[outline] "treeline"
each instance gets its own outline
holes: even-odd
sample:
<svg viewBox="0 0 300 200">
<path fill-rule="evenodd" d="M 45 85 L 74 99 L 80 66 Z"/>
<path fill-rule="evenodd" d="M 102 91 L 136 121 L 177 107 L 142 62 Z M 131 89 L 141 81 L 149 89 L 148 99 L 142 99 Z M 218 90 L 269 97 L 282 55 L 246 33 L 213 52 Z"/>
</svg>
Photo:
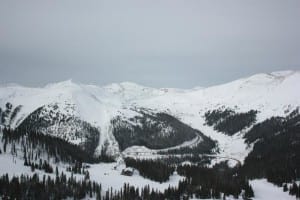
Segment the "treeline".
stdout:
<svg viewBox="0 0 300 200">
<path fill-rule="evenodd" d="M 36 160 L 40 158 L 42 151 L 46 152 L 48 156 L 54 157 L 56 162 L 62 161 L 74 163 L 76 161 L 94 163 L 99 160 L 93 156 L 82 149 L 77 145 L 72 144 L 62 139 L 48 135 L 36 132 L 30 132 L 21 128 L 16 128 L 18 129 L 13 130 L 9 128 L 4 128 L 3 131 L 2 142 L 4 143 L 3 150 L 5 153 L 7 144 L 11 143 L 13 145 L 17 144 L 21 144 L 24 154 L 27 153 L 27 159 L 33 160 L 34 159 Z"/>
<path fill-rule="evenodd" d="M 102 190 L 101 184 L 90 181 L 88 172 L 83 180 L 76 180 L 72 174 L 68 179 L 63 172 L 59 174 L 57 170 L 55 178 L 47 177 L 44 175 L 41 179 L 36 173 L 31 177 L 24 175 L 10 179 L 7 174 L 0 177 L 0 199 L 46 199 L 82 199 L 93 198 L 97 200 L 164 200 L 168 199 L 181 200 L 187 200 L 192 198 L 211 199 L 226 199 L 230 195 L 237 199 L 241 197 L 246 200 L 251 199 L 254 195 L 253 190 L 247 179 L 236 175 L 237 169 L 230 169 L 222 165 L 212 168 L 207 168 L 199 166 L 181 166 L 178 170 L 180 174 L 187 176 L 187 179 L 179 182 L 178 187 L 168 187 L 165 191 L 161 192 L 157 190 L 151 189 L 149 185 L 142 187 L 135 187 L 125 183 L 120 190 L 114 190 L 111 188 L 106 191 Z M 295 183 L 289 186 L 286 183 L 282 189 L 292 195 L 299 197 L 300 186 Z"/>
<path fill-rule="evenodd" d="M 37 169 L 43 171 L 47 173 L 53 173 L 53 167 L 50 161 L 52 159 L 52 163 L 63 162 L 69 164 L 66 171 L 72 172 L 76 174 L 84 174 L 86 170 L 82 163 L 112 162 L 114 160 L 109 156 L 107 156 L 104 151 L 99 157 L 95 157 L 79 147 L 79 146 L 69 143 L 62 139 L 40 133 L 34 132 L 29 132 L 21 131 L 22 129 L 13 130 L 9 128 L 4 128 L 2 131 L 2 135 L 3 149 L 4 153 L 9 152 L 13 155 L 17 156 L 19 154 L 23 155 L 24 162 L 24 166 L 30 167 L 33 172 Z M 10 148 L 6 149 L 9 144 Z M 0 148 L 0 154 L 2 151 Z"/>
<path fill-rule="evenodd" d="M 243 113 L 237 113 L 232 110 L 228 109 L 227 109 L 223 111 L 221 110 L 217 110 L 209 111 L 205 113 L 205 118 L 207 125 L 212 126 L 213 126 L 216 131 L 222 132 L 228 135 L 232 135 L 244 129 L 245 128 L 250 127 L 256 121 L 256 117 L 257 111 L 253 110 Z"/>
<path fill-rule="evenodd" d="M 296 196 L 297 199 L 300 198 L 300 185 L 299 185 L 295 182 L 294 182 L 289 186 L 289 188 L 287 184 L 284 184 L 283 187 L 283 191 L 285 192 L 289 192 L 290 195 Z"/>
<path fill-rule="evenodd" d="M 218 199 L 222 197 L 223 198 L 227 198 L 225 197 L 231 195 L 237 199 L 241 194 L 245 199 L 254 197 L 254 193 L 252 188 L 248 181 L 245 177 L 238 175 L 239 169 L 237 168 L 232 168 L 228 167 L 226 163 L 222 163 L 210 168 L 198 165 L 190 165 L 178 166 L 177 170 L 179 174 L 186 177 L 187 179 L 179 185 L 179 190 L 182 191 L 181 187 L 184 187 L 184 192 L 185 190 L 190 197 L 193 194 L 195 194 L 197 198 L 214 198 Z M 223 196 L 220 195 L 223 194 Z"/>
<path fill-rule="evenodd" d="M 172 175 L 175 169 L 175 167 L 171 165 L 165 163 L 158 160 L 137 160 L 129 158 L 127 158 L 126 160 L 125 158 L 126 167 L 131 167 L 137 169 L 140 173 L 140 175 L 144 177 L 161 183 L 169 180 L 170 175 Z"/>
<path fill-rule="evenodd" d="M 50 176 L 46 177 L 45 174 L 42 179 L 35 173 L 31 178 L 27 175 L 22 175 L 19 177 L 14 176 L 11 180 L 7 174 L 0 177 L 0 199 L 15 199 L 17 200 L 22 199 L 41 200 L 40 199 L 46 200 L 57 199 L 65 199 L 69 198 L 78 199 L 82 199 L 86 197 L 95 198 L 98 200 L 102 199 L 101 196 L 101 185 L 95 182 L 91 182 L 91 181 L 87 179 L 78 181 L 72 176 L 68 179 L 65 174 L 61 173 L 60 175 L 56 173 L 56 178 L 52 180 Z"/>
<path fill-rule="evenodd" d="M 290 183 L 297 180 L 300 175 L 300 116 L 297 110 L 285 118 L 279 117 L 273 117 L 265 121 L 254 126 L 245 136 L 246 140 L 249 144 L 255 142 L 252 152 L 249 153 L 242 168 L 243 173 L 248 175 L 251 178 L 267 178 L 267 180 L 280 186 L 284 183 Z"/>
<path fill-rule="evenodd" d="M 43 162 L 41 158 L 39 161 L 39 163 L 32 162 L 29 160 L 28 162 L 26 157 L 25 156 L 24 166 L 30 166 L 31 168 L 32 173 L 33 171 L 34 173 L 35 169 L 42 170 L 46 173 L 53 173 L 53 169 L 52 165 L 47 162 L 45 159 Z"/>
<path fill-rule="evenodd" d="M 87 153 L 77 154 L 83 150 L 81 150 L 74 146 L 62 140 L 54 137 L 52 141 L 52 136 L 46 136 L 42 134 L 33 133 L 29 136 L 28 134 L 23 135 L 16 131 L 8 128 L 4 128 L 2 134 L 3 149 L 4 153 L 10 153 L 15 156 L 22 154 L 18 156 L 23 156 L 24 166 L 30 167 L 31 171 L 40 170 L 46 173 L 53 173 L 54 171 L 53 163 L 64 162 L 68 164 L 67 171 L 72 172 L 76 174 L 85 174 L 87 170 L 85 168 L 82 164 L 82 160 L 85 160 L 81 158 Z M 7 145 L 11 146 L 9 150 L 7 150 Z M 88 156 L 84 159 L 88 159 L 91 161 Z M 93 163 L 97 160 L 93 158 Z M 72 151 L 73 148 L 77 150 Z M 68 152 L 63 150 L 70 150 Z M 2 153 L 1 150 L 0 148 L 0 153 Z M 52 143 L 55 142 L 55 145 Z M 66 147 L 66 149 L 62 149 Z"/>
<path fill-rule="evenodd" d="M 247 199 L 255 196 L 252 188 L 245 176 L 241 176 L 239 173 L 239 168 L 231 168 L 225 163 L 216 165 L 212 168 L 206 167 L 202 165 L 178 165 L 177 170 L 178 174 L 187 178 L 185 180 L 180 182 L 177 189 L 170 189 L 161 195 L 165 197 L 169 195 L 179 197 L 185 196 L 188 198 L 217 198 L 215 199 L 225 198 L 230 195 L 234 196 L 236 198 L 242 196 Z M 161 182 L 167 181 L 169 177 L 174 171 L 174 165 L 170 165 L 166 164 L 165 160 L 142 160 L 126 159 L 126 166 L 138 169 L 142 176 L 149 179 Z"/>
<path fill-rule="evenodd" d="M 234 114 L 236 113 L 232 110 L 227 108 L 225 110 L 219 109 L 214 110 L 210 111 L 208 111 L 204 114 L 205 120 L 207 125 L 212 126 L 214 125 L 223 119 L 224 119 L 229 116 Z"/>
<path fill-rule="evenodd" d="M 226 193 L 222 193 L 222 188 L 214 187 L 210 187 L 204 184 L 202 185 L 195 185 L 191 180 L 193 179 L 187 179 L 183 181 L 180 181 L 178 187 L 170 187 L 162 192 L 150 188 L 149 185 L 142 187 L 136 187 L 126 184 L 119 190 L 114 190 L 111 188 L 106 191 L 103 191 L 101 185 L 95 182 L 90 181 L 87 175 L 85 179 L 77 181 L 72 175 L 68 179 L 64 173 L 59 174 L 57 172 L 56 178 L 52 179 L 44 175 L 42 179 L 36 174 L 31 177 L 24 175 L 10 179 L 7 174 L 1 177 L 0 178 L 0 197 L 4 199 L 49 199 L 68 199 L 66 198 L 79 199 L 94 198 L 98 200 L 160 200 L 171 199 L 178 200 L 180 199 L 187 200 L 191 198 L 205 198 L 226 199 L 227 195 L 232 195 L 231 192 Z M 250 199 L 253 195 L 251 185 L 247 184 L 243 187 L 244 191 L 241 195 L 242 195 L 244 199 Z M 235 198 L 239 197 L 237 194 Z"/>
<path fill-rule="evenodd" d="M 18 107 L 13 107 L 13 105 L 9 102 L 8 101 L 5 105 L 5 107 L 3 110 L 0 106 L 0 125 L 9 126 L 14 121 L 16 116 L 20 111 L 22 107 L 21 105 L 17 106 Z"/>
<path fill-rule="evenodd" d="M 75 140 L 82 140 L 81 148 L 91 155 L 94 154 L 95 150 L 99 144 L 100 134 L 99 130 L 93 126 L 89 123 L 82 120 L 77 117 L 71 115 L 69 116 L 59 112 L 59 105 L 55 104 L 50 104 L 38 108 L 23 120 L 21 124 L 17 128 L 30 133 L 36 132 L 41 133 L 46 130 L 48 134 L 66 141 Z M 52 130 L 54 126 L 59 128 Z"/>
</svg>

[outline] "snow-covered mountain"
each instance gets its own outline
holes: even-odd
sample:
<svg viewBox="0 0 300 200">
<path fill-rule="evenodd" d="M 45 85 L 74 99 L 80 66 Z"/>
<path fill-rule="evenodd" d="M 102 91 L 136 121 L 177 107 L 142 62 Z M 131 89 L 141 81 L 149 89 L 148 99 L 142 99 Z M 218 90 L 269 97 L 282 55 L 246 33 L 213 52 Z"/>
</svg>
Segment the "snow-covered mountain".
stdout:
<svg viewBox="0 0 300 200">
<path fill-rule="evenodd" d="M 163 88 L 159 89 L 141 86 L 134 83 L 127 82 L 103 86 L 87 85 L 74 83 L 70 80 L 63 82 L 48 85 L 42 88 L 31 88 L 14 85 L 0 86 L 0 92 L 1 124 L 13 128 L 30 124 L 34 127 L 38 127 L 41 132 L 65 139 L 72 143 L 82 145 L 91 145 L 85 142 L 92 139 L 97 141 L 94 154 L 99 155 L 104 147 L 109 154 L 119 155 L 121 149 L 114 133 L 116 119 L 135 135 L 138 129 L 145 130 L 144 120 L 150 128 L 155 126 L 157 133 L 150 137 L 170 137 L 174 143 L 170 143 L 167 147 L 176 146 L 181 147 L 179 143 L 190 145 L 189 141 L 205 142 L 208 136 L 218 143 L 220 157 L 228 157 L 243 160 L 251 150 L 251 146 L 246 144 L 243 135 L 253 124 L 244 128 L 233 135 L 227 135 L 206 124 L 205 113 L 209 111 L 230 109 L 237 113 L 243 113 L 253 110 L 257 111 L 255 124 L 274 116 L 286 116 L 300 106 L 300 71 L 284 71 L 267 74 L 259 74 L 214 87 L 187 89 L 189 90 Z M 190 132 L 182 136 L 180 129 L 185 125 L 189 126 Z M 167 120 L 162 120 L 161 113 L 174 118 Z M 183 123 L 179 125 L 173 123 L 176 119 Z M 130 153 L 130 148 L 125 150 Z"/>
</svg>

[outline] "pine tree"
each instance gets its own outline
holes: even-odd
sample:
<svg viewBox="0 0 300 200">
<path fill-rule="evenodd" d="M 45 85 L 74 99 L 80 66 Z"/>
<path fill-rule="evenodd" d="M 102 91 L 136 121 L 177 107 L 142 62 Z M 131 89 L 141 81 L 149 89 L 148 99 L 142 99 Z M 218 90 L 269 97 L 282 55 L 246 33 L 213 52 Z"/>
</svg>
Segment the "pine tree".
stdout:
<svg viewBox="0 0 300 200">
<path fill-rule="evenodd" d="M 294 182 L 290 188 L 289 194 L 292 195 L 296 195 L 298 192 L 298 187 L 296 183 Z"/>
</svg>

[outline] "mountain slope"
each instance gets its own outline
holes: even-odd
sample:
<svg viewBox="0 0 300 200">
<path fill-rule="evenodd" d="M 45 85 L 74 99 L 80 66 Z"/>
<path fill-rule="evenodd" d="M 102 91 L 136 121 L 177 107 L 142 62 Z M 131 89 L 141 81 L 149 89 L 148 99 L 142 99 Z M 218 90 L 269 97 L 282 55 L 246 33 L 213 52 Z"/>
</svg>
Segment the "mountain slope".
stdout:
<svg viewBox="0 0 300 200">
<path fill-rule="evenodd" d="M 95 138 L 97 143 L 94 150 L 96 155 L 100 154 L 104 147 L 109 154 L 118 155 L 120 150 L 118 142 L 115 137 L 112 120 L 119 118 L 124 122 L 142 115 L 142 109 L 150 113 L 165 113 L 176 118 L 218 142 L 220 156 L 236 158 L 243 161 L 251 150 L 251 145 L 245 143 L 244 135 L 254 124 L 230 135 L 225 134 L 206 124 L 205 113 L 209 111 L 230 109 L 237 113 L 246 113 L 252 110 L 257 111 L 255 123 L 259 123 L 273 116 L 286 116 L 300 105 L 299 85 L 300 81 L 300 72 L 285 71 L 266 74 L 259 74 L 214 87 L 192 89 L 188 90 L 170 89 L 166 88 L 158 89 L 146 87 L 127 82 L 118 84 L 113 84 L 101 87 L 90 85 L 76 84 L 70 81 L 47 85 L 43 88 L 28 88 L 16 85 L 10 86 L 4 86 L 0 88 L 0 106 L 3 113 L 7 113 L 7 120 L 0 123 L 15 128 L 21 125 L 42 109 L 43 113 L 37 121 L 49 119 L 53 121 L 52 126 L 42 127 L 45 133 L 58 136 L 76 144 L 85 143 L 92 130 L 100 135 Z M 193 139 L 188 136 L 181 139 L 181 143 Z M 75 138 L 75 132 L 80 132 L 85 136 Z M 83 124 L 88 124 L 89 128 L 83 133 Z M 7 107 L 6 103 L 10 104 L 12 108 Z M 170 145 L 177 146 L 178 142 Z M 158 134 L 165 135 L 163 131 Z"/>
</svg>

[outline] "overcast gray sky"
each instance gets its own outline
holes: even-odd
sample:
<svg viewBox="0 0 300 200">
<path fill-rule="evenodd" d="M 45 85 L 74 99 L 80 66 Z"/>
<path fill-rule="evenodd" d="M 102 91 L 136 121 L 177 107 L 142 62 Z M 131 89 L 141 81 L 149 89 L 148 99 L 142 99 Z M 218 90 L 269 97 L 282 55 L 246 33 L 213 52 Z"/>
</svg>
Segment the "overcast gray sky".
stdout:
<svg viewBox="0 0 300 200">
<path fill-rule="evenodd" d="M 228 0 L 224 1 L 210 0 L 205 1 L 199 0 L 93 0 L 0 0 L 0 83 L 9 83 L 13 82 L 30 86 L 40 86 L 50 82 L 60 81 L 72 78 L 74 81 L 101 85 L 113 82 L 130 81 L 154 87 L 169 87 L 190 88 L 196 86 L 207 86 L 221 83 L 260 72 L 269 72 L 279 70 L 300 70 L 300 0 Z"/>
</svg>

